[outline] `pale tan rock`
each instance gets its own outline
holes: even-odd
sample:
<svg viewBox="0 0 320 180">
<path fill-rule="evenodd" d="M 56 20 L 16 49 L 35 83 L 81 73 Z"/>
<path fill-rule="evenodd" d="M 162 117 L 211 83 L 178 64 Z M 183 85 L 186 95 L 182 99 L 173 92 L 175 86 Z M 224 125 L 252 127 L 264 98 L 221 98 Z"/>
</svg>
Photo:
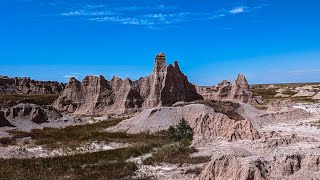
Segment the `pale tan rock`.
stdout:
<svg viewBox="0 0 320 180">
<path fill-rule="evenodd" d="M 310 97 L 315 95 L 316 93 L 312 91 L 304 90 L 302 90 L 297 93 L 298 94 L 293 95 L 293 97 Z"/>
<path fill-rule="evenodd" d="M 223 81 L 213 88 L 204 87 L 198 86 L 197 88 L 197 92 L 203 96 L 205 100 L 227 100 L 234 101 L 243 102 L 247 103 L 253 100 L 253 95 L 251 91 L 248 83 L 244 75 L 243 74 L 239 74 L 237 78 L 232 84 L 226 80 Z"/>
<path fill-rule="evenodd" d="M 253 180 L 276 179 L 283 179 L 287 180 L 296 179 L 317 179 L 320 174 L 320 167 L 319 163 L 320 155 L 320 149 L 318 148 L 314 149 L 289 147 L 278 148 L 270 153 L 256 155 L 238 147 L 231 147 L 227 149 L 220 150 L 214 154 L 210 162 L 205 167 L 199 177 L 200 180 L 230 179 L 241 180 L 251 179 Z"/>
<path fill-rule="evenodd" d="M 279 93 L 278 93 L 273 97 L 280 98 L 286 98 L 290 97 L 290 95 Z"/>
<path fill-rule="evenodd" d="M 53 103 L 54 107 L 60 111 L 66 111 L 77 114 L 97 114 L 101 115 L 108 114 L 120 114 L 138 111 L 142 109 L 163 106 L 171 105 L 179 101 L 191 101 L 203 99 L 203 97 L 196 92 L 195 86 L 188 82 L 188 78 L 181 72 L 177 61 L 173 65 L 166 66 L 166 59 L 164 53 L 161 53 L 156 56 L 153 73 L 147 77 L 141 78 L 137 81 L 132 81 L 128 78 L 124 80 L 114 76 L 111 81 L 105 80 L 103 76 L 86 76 L 81 83 L 72 77 L 67 84 L 65 89 L 58 99 Z"/>
<path fill-rule="evenodd" d="M 39 81 L 33 80 L 27 77 L 23 78 L 12 78 L 5 76 L 1 76 L 0 79 L 0 94 L 58 94 L 63 91 L 64 87 L 64 84 L 54 81 Z"/>
<path fill-rule="evenodd" d="M 319 92 L 312 98 L 315 100 L 320 100 L 320 92 Z"/>
<path fill-rule="evenodd" d="M 249 102 L 253 97 L 252 93 L 250 90 L 249 84 L 248 83 L 244 75 L 243 74 L 239 74 L 236 80 L 232 83 L 231 90 L 229 97 L 230 99 L 234 99 L 239 100 L 243 102 Z"/>
<path fill-rule="evenodd" d="M 187 121 L 194 132 L 194 144 L 213 141 L 220 138 L 230 141 L 234 141 L 246 139 L 248 140 L 259 139 L 260 137 L 259 133 L 253 127 L 249 120 L 236 120 L 230 119 L 227 115 L 220 113 L 216 113 L 214 108 L 201 104 L 190 104 L 190 105 L 171 107 L 160 107 L 151 109 L 147 109 L 130 119 L 123 121 L 113 128 L 108 129 L 108 131 L 133 133 L 148 132 L 156 132 L 166 130 L 171 126 L 178 124 L 183 118 Z"/>
</svg>

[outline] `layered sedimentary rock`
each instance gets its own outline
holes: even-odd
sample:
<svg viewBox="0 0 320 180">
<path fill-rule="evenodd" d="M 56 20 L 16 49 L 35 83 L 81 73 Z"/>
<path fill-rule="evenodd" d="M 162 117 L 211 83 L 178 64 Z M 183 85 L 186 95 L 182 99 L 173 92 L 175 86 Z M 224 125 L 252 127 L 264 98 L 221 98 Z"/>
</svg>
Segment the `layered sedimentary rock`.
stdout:
<svg viewBox="0 0 320 180">
<path fill-rule="evenodd" d="M 256 129 L 252 126 L 251 122 L 245 119 L 237 120 L 229 118 L 227 114 L 219 113 L 217 109 L 203 104 L 190 104 L 188 105 L 182 105 L 175 107 L 160 107 L 144 110 L 133 118 L 123 121 L 116 126 L 110 129 L 108 131 L 133 133 L 137 133 L 149 131 L 150 132 L 156 132 L 166 130 L 171 126 L 178 124 L 183 118 L 187 121 L 194 132 L 194 144 L 199 143 L 205 143 L 213 141 L 220 138 L 228 141 L 249 140 L 259 139 L 260 135 Z"/>
<path fill-rule="evenodd" d="M 102 76 L 88 76 L 83 79 L 82 82 L 78 81 L 74 78 L 71 78 L 67 84 L 65 89 L 59 98 L 54 103 L 54 107 L 60 111 L 66 111 L 77 114 L 89 114 L 124 113 L 137 110 L 143 108 L 149 108 L 153 107 L 171 105 L 179 101 L 192 101 L 202 99 L 204 98 L 196 92 L 195 86 L 188 82 L 188 78 L 181 72 L 177 61 L 172 65 L 167 66 L 164 53 L 161 53 L 156 56 L 153 73 L 147 77 L 141 78 L 135 82 L 128 79 L 123 80 L 119 78 L 115 77 L 110 81 L 108 81 Z"/>
<path fill-rule="evenodd" d="M 243 74 L 239 74 L 237 78 L 232 84 L 226 80 L 223 81 L 216 86 L 211 88 L 207 87 L 197 87 L 197 92 L 202 95 L 205 99 L 210 100 L 227 100 L 245 102 L 249 102 L 253 99 L 253 95 L 251 91 L 248 83 L 244 75 Z"/>
<path fill-rule="evenodd" d="M 317 179 L 320 175 L 320 166 L 319 162 L 320 158 L 320 148 L 301 148 L 297 147 L 283 148 L 278 148 L 273 151 L 270 154 L 256 155 L 244 149 L 236 147 L 228 147 L 215 153 L 211 160 L 202 171 L 199 179 L 204 180 L 227 179 L 249 179 L 255 180 L 278 179 Z"/>
<path fill-rule="evenodd" d="M 42 106 L 34 104 L 25 103 L 21 103 L 12 107 L 5 109 L 2 110 L 5 118 L 12 124 L 15 124 L 20 122 L 21 121 L 30 121 L 39 124 L 47 122 L 49 120 L 56 120 L 62 117 L 63 116 L 52 107 L 50 106 Z M 1 112 L 0 115 L 1 117 Z"/>
<path fill-rule="evenodd" d="M 54 81 L 39 81 L 33 80 L 29 78 L 12 78 L 5 76 L 0 76 L 0 94 L 57 94 L 63 91 L 64 87 L 65 86 L 61 83 Z"/>
<path fill-rule="evenodd" d="M 318 100 L 320 100 L 320 92 L 318 92 L 313 98 L 313 99 Z"/>
</svg>

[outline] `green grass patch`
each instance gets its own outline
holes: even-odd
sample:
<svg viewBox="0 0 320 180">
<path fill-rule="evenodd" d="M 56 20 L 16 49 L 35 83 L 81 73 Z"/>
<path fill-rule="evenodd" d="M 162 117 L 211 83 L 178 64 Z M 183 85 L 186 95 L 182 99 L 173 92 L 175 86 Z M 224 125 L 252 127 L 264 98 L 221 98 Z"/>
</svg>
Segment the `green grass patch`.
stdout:
<svg viewBox="0 0 320 180">
<path fill-rule="evenodd" d="M 65 128 L 60 129 L 56 128 L 45 128 L 41 130 L 37 129 L 30 132 L 12 131 L 8 131 L 13 135 L 12 140 L 18 139 L 26 137 L 31 137 L 36 145 L 40 145 L 44 146 L 49 149 L 62 148 L 75 148 L 80 146 L 81 144 L 96 141 L 112 142 L 125 143 L 152 143 L 157 143 L 161 144 L 170 141 L 166 134 L 161 133 L 153 134 L 146 133 L 134 134 L 129 134 L 121 132 L 108 132 L 104 131 L 106 128 L 115 126 L 124 119 L 115 119 L 113 120 L 101 121 L 97 123 L 93 124 L 80 125 L 74 126 L 69 126 Z"/>
</svg>

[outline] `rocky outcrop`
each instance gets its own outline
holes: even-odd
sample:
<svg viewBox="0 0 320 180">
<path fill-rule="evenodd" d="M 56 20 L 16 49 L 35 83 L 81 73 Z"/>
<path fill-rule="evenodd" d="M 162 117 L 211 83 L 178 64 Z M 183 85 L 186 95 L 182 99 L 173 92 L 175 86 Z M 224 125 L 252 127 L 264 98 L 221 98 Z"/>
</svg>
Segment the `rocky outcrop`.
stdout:
<svg viewBox="0 0 320 180">
<path fill-rule="evenodd" d="M 227 114 L 217 113 L 217 109 L 201 104 L 190 104 L 188 105 L 183 105 L 175 107 L 160 107 L 151 109 L 147 109 L 130 119 L 123 121 L 116 126 L 109 129 L 109 131 L 133 133 L 147 132 L 156 132 L 166 130 L 171 126 L 178 124 L 183 118 L 187 121 L 194 132 L 194 143 L 204 143 L 213 141 L 217 139 L 224 139 L 228 141 L 249 140 L 259 139 L 260 137 L 259 133 L 253 127 L 250 121 L 244 120 L 238 120 L 230 119 Z"/>
<path fill-rule="evenodd" d="M 63 91 L 64 87 L 65 86 L 61 83 L 54 81 L 37 81 L 26 77 L 24 78 L 12 78 L 5 76 L 0 76 L 0 94 L 57 94 Z"/>
<path fill-rule="evenodd" d="M 319 92 L 312 98 L 315 100 L 320 100 L 320 92 Z"/>
<path fill-rule="evenodd" d="M 255 155 L 243 149 L 237 147 L 231 148 L 221 150 L 215 153 L 211 160 L 202 171 L 199 179 L 204 180 L 224 179 L 253 180 L 278 179 L 317 179 L 320 174 L 320 166 L 319 162 L 320 158 L 320 148 L 304 149 L 292 147 L 290 148 L 281 148 L 275 149 L 272 153 L 264 155 Z"/>
<path fill-rule="evenodd" d="M 213 88 L 203 87 L 197 87 L 197 92 L 203 96 L 206 100 L 227 100 L 243 102 L 247 103 L 253 100 L 253 95 L 251 91 L 248 83 L 244 75 L 243 74 L 239 74 L 237 78 L 232 84 L 226 80 L 223 81 Z"/>
<path fill-rule="evenodd" d="M 236 80 L 232 83 L 231 88 L 230 94 L 229 97 L 230 99 L 234 99 L 239 100 L 243 102 L 249 102 L 252 98 L 253 96 L 249 86 L 248 82 L 243 74 L 239 74 Z"/>
<path fill-rule="evenodd" d="M 44 123 L 48 121 L 49 119 L 52 120 L 56 120 L 62 117 L 63 116 L 52 107 L 50 106 L 40 106 L 35 104 L 21 103 L 19 104 L 14 106 L 3 110 L 5 118 L 8 119 L 11 124 L 19 123 L 19 121 L 31 121 L 38 124 Z"/>
<path fill-rule="evenodd" d="M 4 115 L 5 115 L 3 111 L 0 111 L 0 127 L 6 127 L 4 126 L 11 127 L 14 125 L 11 125 L 7 119 L 6 119 Z"/>
<path fill-rule="evenodd" d="M 167 66 L 164 53 L 161 53 L 156 56 L 153 73 L 147 77 L 141 78 L 135 82 L 128 79 L 123 80 L 115 76 L 111 81 L 106 80 L 103 76 L 87 76 L 80 82 L 73 78 L 71 78 L 67 84 L 65 89 L 59 98 L 54 103 L 54 107 L 60 111 L 66 111 L 77 114 L 109 114 L 113 113 L 120 114 L 139 110 L 143 108 L 150 108 L 160 106 L 166 106 L 171 105 L 179 101 L 192 101 L 202 99 L 204 98 L 196 92 L 195 86 L 188 82 L 188 78 L 181 71 L 177 61 L 172 65 Z"/>
</svg>

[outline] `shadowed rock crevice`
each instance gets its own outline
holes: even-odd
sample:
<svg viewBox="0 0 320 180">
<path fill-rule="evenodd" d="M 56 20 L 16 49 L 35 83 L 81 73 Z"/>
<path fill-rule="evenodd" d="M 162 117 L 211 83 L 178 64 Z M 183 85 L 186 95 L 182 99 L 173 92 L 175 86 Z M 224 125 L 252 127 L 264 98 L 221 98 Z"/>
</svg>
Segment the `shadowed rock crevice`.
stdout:
<svg viewBox="0 0 320 180">
<path fill-rule="evenodd" d="M 9 123 L 9 122 L 5 117 L 5 113 L 2 111 L 0 111 L 0 127 L 15 127 L 13 125 Z"/>
</svg>

